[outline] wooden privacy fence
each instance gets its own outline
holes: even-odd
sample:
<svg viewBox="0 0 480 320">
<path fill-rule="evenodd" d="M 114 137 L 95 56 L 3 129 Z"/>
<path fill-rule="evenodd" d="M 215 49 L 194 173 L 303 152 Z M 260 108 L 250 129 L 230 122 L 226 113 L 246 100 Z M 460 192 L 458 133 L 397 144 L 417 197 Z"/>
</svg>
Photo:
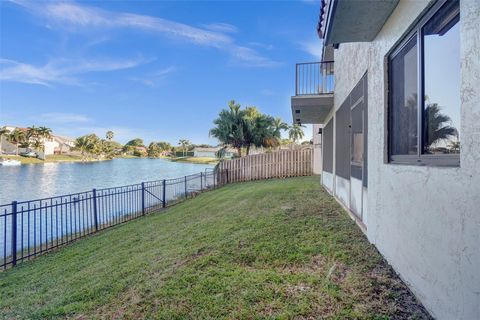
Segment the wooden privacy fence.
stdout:
<svg viewBox="0 0 480 320">
<path fill-rule="evenodd" d="M 264 179 L 275 178 L 280 178 L 302 176 L 308 176 L 313 174 L 313 150 L 309 148 L 297 150 L 282 150 L 274 152 L 246 156 L 241 158 L 224 161 L 220 163 L 218 169 L 228 173 L 221 178 L 228 180 L 223 183 L 229 183 Z"/>
</svg>

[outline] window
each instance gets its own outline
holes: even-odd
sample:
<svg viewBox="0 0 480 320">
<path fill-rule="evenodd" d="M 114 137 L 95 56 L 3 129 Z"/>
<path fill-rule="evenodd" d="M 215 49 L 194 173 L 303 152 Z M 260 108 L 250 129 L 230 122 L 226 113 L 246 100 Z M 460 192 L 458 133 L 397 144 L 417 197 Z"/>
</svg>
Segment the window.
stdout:
<svg viewBox="0 0 480 320">
<path fill-rule="evenodd" d="M 393 163 L 401 163 L 427 165 L 459 165 L 460 139 L 460 61 L 459 48 L 460 42 L 458 22 L 460 18 L 459 0 L 438 1 L 408 35 L 392 52 L 389 57 L 389 132 L 389 161 Z"/>
</svg>

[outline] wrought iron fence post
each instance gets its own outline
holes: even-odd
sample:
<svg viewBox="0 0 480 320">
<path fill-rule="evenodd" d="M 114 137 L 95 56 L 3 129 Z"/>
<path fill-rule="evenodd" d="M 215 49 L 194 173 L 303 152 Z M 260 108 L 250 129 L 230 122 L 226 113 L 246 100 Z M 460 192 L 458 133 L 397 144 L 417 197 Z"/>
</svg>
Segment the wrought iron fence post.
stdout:
<svg viewBox="0 0 480 320">
<path fill-rule="evenodd" d="M 200 172 L 200 191 L 204 190 L 203 189 L 203 174 L 204 173 Z"/>
<path fill-rule="evenodd" d="M 163 185 L 162 191 L 163 195 L 162 197 L 163 203 L 163 208 L 167 207 L 166 206 L 166 180 L 164 179 L 162 183 Z"/>
<path fill-rule="evenodd" d="M 141 199 L 142 211 L 142 215 L 145 215 L 145 185 L 143 181 L 141 184 Z"/>
<path fill-rule="evenodd" d="M 94 218 L 95 230 L 97 233 L 98 229 L 98 219 L 97 202 L 97 195 L 95 187 L 93 190 L 93 204 Z"/>
<path fill-rule="evenodd" d="M 17 263 L 17 201 L 13 201 L 12 204 L 12 266 L 15 266 Z"/>
<path fill-rule="evenodd" d="M 187 176 L 184 177 L 185 192 L 185 198 L 186 200 L 188 196 L 187 189 Z"/>
</svg>

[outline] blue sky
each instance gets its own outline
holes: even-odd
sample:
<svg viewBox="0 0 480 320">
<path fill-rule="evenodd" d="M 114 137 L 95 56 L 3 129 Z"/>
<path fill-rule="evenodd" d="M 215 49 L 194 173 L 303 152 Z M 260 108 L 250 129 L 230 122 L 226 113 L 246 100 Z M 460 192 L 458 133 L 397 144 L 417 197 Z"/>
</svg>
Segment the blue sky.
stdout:
<svg viewBox="0 0 480 320">
<path fill-rule="evenodd" d="M 136 137 L 149 141 L 169 141 L 175 144 L 181 137 L 196 143 L 217 143 L 207 135 L 216 116 L 232 98 L 244 105 L 254 105 L 264 112 L 281 118 L 291 124 L 290 97 L 294 93 L 295 62 L 319 61 L 321 44 L 315 31 L 319 10 L 319 1 L 275 2 L 226 2 L 94 1 L 40 2 L 16 0 L 0 2 L 0 125 L 44 125 L 53 129 L 55 133 L 74 137 L 93 132 L 103 136 L 108 129 L 116 133 L 115 140 L 123 142 Z M 305 133 L 312 135 L 309 127 Z"/>
</svg>

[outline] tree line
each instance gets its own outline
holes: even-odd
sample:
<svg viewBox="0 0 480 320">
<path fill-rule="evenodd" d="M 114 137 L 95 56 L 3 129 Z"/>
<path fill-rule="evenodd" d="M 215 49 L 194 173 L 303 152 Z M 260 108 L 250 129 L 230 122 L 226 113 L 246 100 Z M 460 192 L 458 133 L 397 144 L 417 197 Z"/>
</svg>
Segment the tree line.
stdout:
<svg viewBox="0 0 480 320">
<path fill-rule="evenodd" d="M 180 139 L 177 147 L 165 141 L 152 142 L 147 146 L 142 138 L 134 138 L 123 145 L 113 140 L 114 134 L 111 130 L 106 133 L 106 139 L 101 139 L 95 134 L 90 134 L 77 138 L 75 142 L 75 149 L 81 152 L 82 156 L 86 159 L 89 157 L 96 157 L 113 158 L 117 156 L 122 156 L 129 155 L 137 157 L 146 157 L 155 158 L 163 156 L 171 156 L 180 151 L 186 157 L 187 152 L 192 150 L 196 147 L 211 147 L 210 145 L 204 144 L 192 144 L 188 139 Z"/>
<path fill-rule="evenodd" d="M 228 109 L 222 109 L 214 122 L 215 127 L 210 130 L 210 136 L 217 138 L 224 148 L 230 147 L 237 150 L 238 156 L 241 156 L 244 149 L 247 156 L 252 147 L 261 147 L 273 149 L 279 147 L 282 143 L 281 133 L 288 130 L 288 135 L 291 143 L 296 143 L 304 137 L 303 126 L 296 124 L 290 126 L 279 118 L 275 118 L 269 115 L 261 113 L 255 106 L 249 106 L 242 109 L 241 105 L 232 100 L 228 104 Z"/>
</svg>

